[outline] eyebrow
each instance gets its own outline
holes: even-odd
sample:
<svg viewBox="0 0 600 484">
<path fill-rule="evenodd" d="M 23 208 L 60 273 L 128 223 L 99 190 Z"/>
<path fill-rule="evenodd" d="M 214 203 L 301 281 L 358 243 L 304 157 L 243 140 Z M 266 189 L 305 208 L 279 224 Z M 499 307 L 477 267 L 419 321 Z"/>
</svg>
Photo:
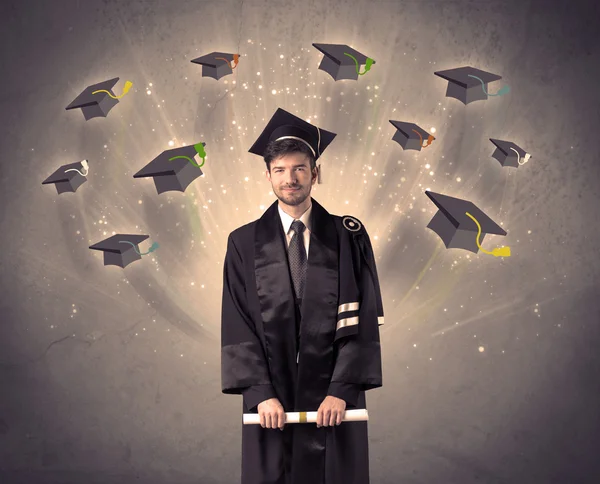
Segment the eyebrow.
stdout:
<svg viewBox="0 0 600 484">
<path fill-rule="evenodd" d="M 300 167 L 306 167 L 307 165 L 303 163 L 304 164 L 299 164 L 293 165 L 293 168 Z M 276 166 L 272 168 L 275 169 L 281 169 L 285 167 L 283 166 Z"/>
</svg>

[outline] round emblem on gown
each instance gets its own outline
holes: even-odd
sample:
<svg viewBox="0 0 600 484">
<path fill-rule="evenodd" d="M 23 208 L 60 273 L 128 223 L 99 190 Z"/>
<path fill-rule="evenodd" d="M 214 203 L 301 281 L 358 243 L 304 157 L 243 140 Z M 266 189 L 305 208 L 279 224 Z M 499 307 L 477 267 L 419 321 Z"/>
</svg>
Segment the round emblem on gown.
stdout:
<svg viewBox="0 0 600 484">
<path fill-rule="evenodd" d="M 352 232 L 356 232 L 360 230 L 361 230 L 362 226 L 360 222 L 356 219 L 350 216 L 345 216 L 343 219 L 343 224 L 346 229 Z"/>
</svg>

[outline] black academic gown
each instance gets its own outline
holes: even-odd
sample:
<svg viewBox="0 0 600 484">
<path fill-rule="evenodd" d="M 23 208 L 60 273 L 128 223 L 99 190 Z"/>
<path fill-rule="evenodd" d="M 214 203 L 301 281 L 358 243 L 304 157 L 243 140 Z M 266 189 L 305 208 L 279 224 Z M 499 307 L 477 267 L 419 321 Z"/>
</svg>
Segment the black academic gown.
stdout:
<svg viewBox="0 0 600 484">
<path fill-rule="evenodd" d="M 304 298 L 297 309 L 287 258 L 286 242 L 276 202 L 258 220 L 237 229 L 230 234 L 225 258 L 222 315 L 222 393 L 243 395 L 243 413 L 257 413 L 257 405 L 265 399 L 277 397 L 286 411 L 316 411 L 327 395 L 334 395 L 347 401 L 346 409 L 366 408 L 365 391 L 382 386 L 381 352 L 378 326 L 383 324 L 383 309 L 373 252 L 367 232 L 356 218 L 331 215 L 312 198 L 312 227 Z M 259 425 L 242 425 L 242 484 L 369 484 L 369 467 L 367 422 L 344 422 L 338 426 L 317 428 L 315 424 L 287 424 L 283 432 L 278 429 L 264 429 Z"/>
</svg>

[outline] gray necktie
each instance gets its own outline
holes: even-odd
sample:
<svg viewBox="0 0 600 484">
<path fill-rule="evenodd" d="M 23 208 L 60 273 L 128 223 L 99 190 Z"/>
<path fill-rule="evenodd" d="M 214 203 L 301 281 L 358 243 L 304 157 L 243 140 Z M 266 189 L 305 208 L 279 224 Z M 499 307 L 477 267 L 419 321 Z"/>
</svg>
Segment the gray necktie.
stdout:
<svg viewBox="0 0 600 484">
<path fill-rule="evenodd" d="M 295 220 L 291 225 L 291 229 L 295 232 L 290 242 L 288 249 L 288 257 L 296 298 L 302 300 L 304 292 L 307 268 L 307 259 L 304 241 L 303 233 L 306 228 L 304 224 L 299 220 Z"/>
</svg>

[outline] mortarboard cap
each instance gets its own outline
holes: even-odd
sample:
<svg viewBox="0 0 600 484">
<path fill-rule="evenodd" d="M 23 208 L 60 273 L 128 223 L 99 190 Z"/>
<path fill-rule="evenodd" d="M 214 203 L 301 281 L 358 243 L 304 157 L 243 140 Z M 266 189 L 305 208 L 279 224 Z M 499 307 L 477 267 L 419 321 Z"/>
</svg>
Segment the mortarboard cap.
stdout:
<svg viewBox="0 0 600 484">
<path fill-rule="evenodd" d="M 204 174 L 200 168 L 204 163 L 205 154 L 204 149 L 205 143 L 198 143 L 196 144 L 172 149 L 164 151 L 134 175 L 134 178 L 144 178 L 153 177 L 158 194 L 169 191 L 177 191 L 184 192 L 191 182 Z M 204 160 L 199 166 L 194 160 L 197 154 Z"/>
<path fill-rule="evenodd" d="M 472 102 L 480 100 L 486 100 L 488 96 L 500 96 L 509 92 L 510 90 L 509 86 L 502 87 L 498 93 L 490 94 L 487 90 L 487 84 L 503 77 L 468 66 L 442 71 L 434 72 L 434 74 L 448 81 L 446 96 L 454 98 L 462 102 L 466 105 Z"/>
<path fill-rule="evenodd" d="M 138 244 L 150 237 L 146 235 L 116 234 L 104 240 L 89 247 L 89 249 L 103 251 L 104 253 L 104 266 L 115 265 L 124 268 L 131 263 L 137 260 L 140 260 L 142 255 L 145 255 L 154 251 L 160 246 L 156 243 L 153 243 L 148 252 L 140 254 Z"/>
<path fill-rule="evenodd" d="M 278 108 L 258 138 L 249 150 L 249 152 L 264 157 L 264 153 L 269 143 L 285 139 L 295 139 L 300 141 L 308 146 L 317 160 L 323 152 L 338 134 L 320 128 L 280 108 Z"/>
<path fill-rule="evenodd" d="M 359 75 L 363 75 L 370 70 L 375 61 L 350 47 L 343 44 L 328 44 L 312 43 L 314 47 L 324 54 L 323 60 L 319 66 L 319 69 L 329 73 L 336 81 L 346 79 L 357 80 Z M 361 73 L 359 71 L 362 64 L 365 64 L 365 71 Z"/>
<path fill-rule="evenodd" d="M 64 165 L 59 168 L 45 180 L 41 184 L 55 184 L 58 194 L 66 192 L 75 192 L 81 185 L 87 181 L 86 177 L 89 171 L 89 166 L 87 160 L 83 160 L 79 162 Z"/>
<path fill-rule="evenodd" d="M 423 148 L 430 146 L 431 142 L 436 139 L 435 137 L 417 125 L 412 123 L 390 120 L 390 122 L 397 130 L 392 139 L 402 146 L 406 150 L 415 150 L 419 151 Z"/>
<path fill-rule="evenodd" d="M 504 257 L 510 256 L 510 247 L 497 248 L 490 252 L 481 247 L 481 242 L 486 234 L 506 235 L 508 234 L 472 202 L 433 192 L 426 190 L 426 194 L 439 209 L 427 226 L 441 238 L 447 248 L 460 248 L 476 253 L 480 250 L 484 253 Z"/>
<path fill-rule="evenodd" d="M 202 65 L 202 77 L 211 77 L 217 80 L 227 75 L 232 74 L 233 69 L 236 67 L 239 60 L 239 54 L 233 54 L 217 52 L 213 52 L 211 53 L 194 59 L 190 62 Z M 233 66 L 230 62 L 234 62 Z"/>
<path fill-rule="evenodd" d="M 126 81 L 121 95 L 117 97 L 112 93 L 112 89 L 119 79 L 118 77 L 96 84 L 89 86 L 66 107 L 66 110 L 76 109 L 81 108 L 86 120 L 98 117 L 106 117 L 108 113 L 130 89 L 132 85 L 131 81 Z"/>
<path fill-rule="evenodd" d="M 280 108 L 278 108 L 258 138 L 249 150 L 249 152 L 264 157 L 264 153 L 269 143 L 286 139 L 295 139 L 307 145 L 313 154 L 316 161 L 338 134 L 331 132 L 322 129 Z"/>
<path fill-rule="evenodd" d="M 489 140 L 497 147 L 492 156 L 500 162 L 502 166 L 517 167 L 526 163 L 530 159 L 531 155 L 514 143 L 512 142 L 494 139 Z"/>
</svg>

